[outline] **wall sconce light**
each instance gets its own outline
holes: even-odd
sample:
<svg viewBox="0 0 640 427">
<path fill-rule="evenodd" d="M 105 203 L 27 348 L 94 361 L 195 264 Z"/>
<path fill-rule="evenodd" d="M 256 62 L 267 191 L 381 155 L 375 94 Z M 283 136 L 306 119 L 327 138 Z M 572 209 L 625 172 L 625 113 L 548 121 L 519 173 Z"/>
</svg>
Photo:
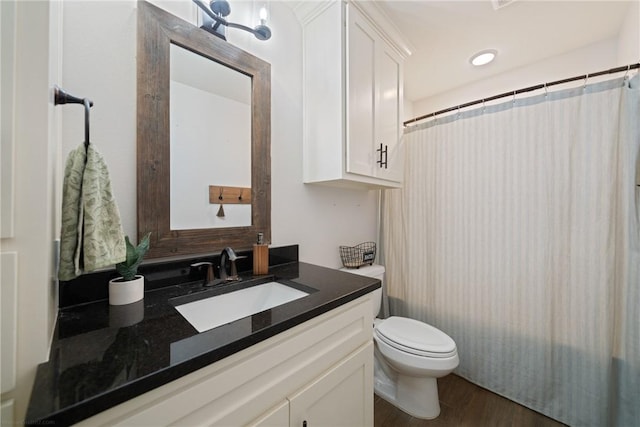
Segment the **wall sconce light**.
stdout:
<svg viewBox="0 0 640 427">
<path fill-rule="evenodd" d="M 267 17 L 267 9 L 264 7 L 260 9 L 259 16 L 260 20 L 258 25 L 254 29 L 244 25 L 230 22 L 225 19 L 231 12 L 230 4 L 225 0 L 212 0 L 208 6 L 201 0 L 192 0 L 204 12 L 203 19 L 203 24 L 200 28 L 204 29 L 209 32 L 225 40 L 226 40 L 226 27 L 233 28 L 238 28 L 254 34 L 257 39 L 262 40 L 268 40 L 271 36 L 271 29 L 266 25 Z"/>
</svg>

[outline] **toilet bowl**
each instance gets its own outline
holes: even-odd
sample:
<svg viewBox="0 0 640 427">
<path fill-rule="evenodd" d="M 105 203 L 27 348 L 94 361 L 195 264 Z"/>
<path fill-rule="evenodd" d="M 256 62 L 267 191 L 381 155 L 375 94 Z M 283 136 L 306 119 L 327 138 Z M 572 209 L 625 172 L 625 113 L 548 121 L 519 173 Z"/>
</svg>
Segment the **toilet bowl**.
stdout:
<svg viewBox="0 0 640 427">
<path fill-rule="evenodd" d="M 374 389 L 376 394 L 410 415 L 423 419 L 434 419 L 440 414 L 437 385 L 437 379 L 450 373 L 460 364 L 455 343 L 448 335 L 436 328 L 423 322 L 403 317 L 392 316 L 386 319 L 376 318 L 374 322 Z M 377 278 L 383 281 L 385 269 L 378 264 L 357 269 L 342 269 L 352 273 Z M 374 293 L 374 304 L 373 309 L 374 317 L 378 315 L 382 299 L 382 289 L 377 289 Z"/>
</svg>

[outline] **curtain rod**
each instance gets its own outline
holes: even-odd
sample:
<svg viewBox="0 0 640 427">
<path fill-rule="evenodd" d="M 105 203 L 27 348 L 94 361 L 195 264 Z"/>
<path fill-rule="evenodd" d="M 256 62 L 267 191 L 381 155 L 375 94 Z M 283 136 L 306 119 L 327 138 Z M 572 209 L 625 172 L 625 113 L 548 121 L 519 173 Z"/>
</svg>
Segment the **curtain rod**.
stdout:
<svg viewBox="0 0 640 427">
<path fill-rule="evenodd" d="M 415 124 L 416 122 L 450 112 L 459 110 L 474 105 L 483 104 L 488 101 L 492 101 L 498 99 L 545 88 L 556 85 L 581 80 L 585 80 L 585 85 L 588 77 L 595 77 L 608 74 L 612 74 L 640 68 L 640 62 L 632 64 L 594 73 L 573 77 L 547 83 L 537 85 L 504 93 L 486 98 L 473 101 L 462 104 L 417 117 L 403 122 L 403 124 L 406 128 L 409 124 Z"/>
</svg>

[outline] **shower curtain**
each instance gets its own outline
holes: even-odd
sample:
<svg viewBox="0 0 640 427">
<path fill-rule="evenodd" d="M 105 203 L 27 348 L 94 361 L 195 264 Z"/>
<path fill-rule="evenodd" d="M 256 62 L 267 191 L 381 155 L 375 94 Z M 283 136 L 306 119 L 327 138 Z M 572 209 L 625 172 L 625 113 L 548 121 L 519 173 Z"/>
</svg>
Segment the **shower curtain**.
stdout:
<svg viewBox="0 0 640 427">
<path fill-rule="evenodd" d="M 384 191 L 382 207 L 382 244 L 391 313 L 415 318 L 436 326 L 454 339 L 460 356 L 459 375 L 508 398 L 572 426 L 640 426 L 640 198 L 640 127 L 639 75 L 526 98 L 448 116 L 409 129 L 405 134 L 405 181 L 403 189 Z"/>
</svg>

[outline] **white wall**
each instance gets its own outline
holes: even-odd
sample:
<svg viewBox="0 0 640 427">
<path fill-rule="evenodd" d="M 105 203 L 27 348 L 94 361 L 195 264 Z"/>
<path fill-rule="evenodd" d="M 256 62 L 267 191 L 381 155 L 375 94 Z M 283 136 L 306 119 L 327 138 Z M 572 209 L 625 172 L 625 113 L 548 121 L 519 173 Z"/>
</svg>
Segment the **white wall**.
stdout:
<svg viewBox="0 0 640 427">
<path fill-rule="evenodd" d="M 640 2 L 635 2 L 630 5 L 629 11 L 618 35 L 612 38 L 534 63 L 442 93 L 420 100 L 413 102 L 412 114 L 405 114 L 405 120 L 472 101 L 515 90 L 548 82 L 564 79 L 569 77 L 591 73 L 625 65 L 637 63 L 640 59 Z M 556 90 L 567 86 L 560 85 L 548 90 Z M 604 76 L 598 80 L 603 80 L 611 77 Z M 494 102 L 504 102 L 503 98 Z M 583 84 L 578 82 L 569 85 Z"/>
<path fill-rule="evenodd" d="M 377 239 L 377 211 L 378 193 L 303 185 L 302 179 L 302 30 L 287 2 L 270 2 L 270 24 L 274 35 L 268 42 L 260 42 L 248 33 L 231 29 L 228 33 L 229 42 L 271 63 L 272 83 L 272 246 L 300 244 L 300 257 L 304 261 L 332 267 L 340 267 L 338 246 Z M 91 111 L 91 139 L 105 158 L 110 168 L 113 190 L 117 198 L 126 234 L 136 235 L 136 91 L 136 20 L 135 1 L 64 1 L 64 31 L 63 86 L 74 94 L 91 98 L 95 104 Z M 63 154 L 83 141 L 83 124 L 82 107 L 64 109 Z M 233 22 L 252 23 L 251 16 L 262 3 L 250 1 L 234 1 L 230 17 Z M 158 5 L 195 24 L 195 7 L 191 2 L 153 1 Z"/>
<path fill-rule="evenodd" d="M 113 190 L 117 199 L 125 232 L 133 237 L 136 235 L 136 207 L 135 203 L 136 185 L 136 64 L 136 13 L 134 1 L 80 1 L 63 1 L 63 65 L 61 86 L 73 95 L 90 98 L 94 103 L 90 113 L 90 126 L 91 141 L 103 155 L 109 167 Z M 81 105 L 68 105 L 63 108 L 63 120 L 62 151 L 65 158 L 70 151 L 84 141 L 84 111 Z"/>
<path fill-rule="evenodd" d="M 632 64 L 640 61 L 640 1 L 635 1 L 630 6 L 624 22 L 619 34 L 618 47 L 618 65 Z"/>
<path fill-rule="evenodd" d="M 617 37 L 601 42 L 519 68 L 442 93 L 414 102 L 413 107 L 414 117 L 420 116 L 468 102 L 523 88 L 587 73 L 605 70 L 619 65 L 617 59 Z M 559 85 L 549 89 L 553 91 L 567 86 Z M 494 103 L 504 102 L 504 99 L 494 101 Z M 572 85 L 583 84 L 579 82 Z M 519 96 L 530 96 L 524 94 Z"/>
</svg>

